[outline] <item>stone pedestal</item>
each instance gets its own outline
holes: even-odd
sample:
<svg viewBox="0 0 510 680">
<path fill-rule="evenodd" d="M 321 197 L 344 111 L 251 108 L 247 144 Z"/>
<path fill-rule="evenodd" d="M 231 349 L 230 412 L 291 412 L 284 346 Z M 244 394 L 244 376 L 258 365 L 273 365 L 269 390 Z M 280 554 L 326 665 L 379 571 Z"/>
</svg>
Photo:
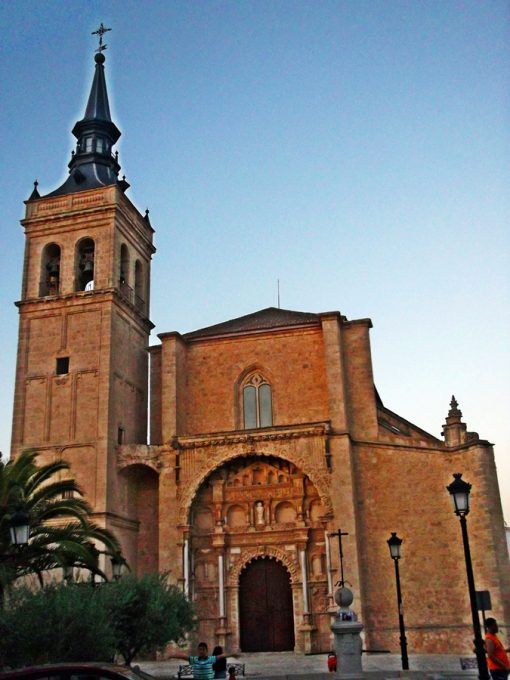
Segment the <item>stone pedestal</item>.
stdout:
<svg viewBox="0 0 510 680">
<path fill-rule="evenodd" d="M 344 612 L 340 611 L 335 615 L 335 620 L 331 627 L 334 637 L 334 649 L 337 659 L 337 670 L 334 678 L 346 680 L 355 680 L 362 677 L 362 646 L 360 634 L 363 628 L 362 624 L 352 618 L 356 618 L 353 612 Z M 345 620 L 346 615 L 351 617 L 351 620 Z"/>
</svg>

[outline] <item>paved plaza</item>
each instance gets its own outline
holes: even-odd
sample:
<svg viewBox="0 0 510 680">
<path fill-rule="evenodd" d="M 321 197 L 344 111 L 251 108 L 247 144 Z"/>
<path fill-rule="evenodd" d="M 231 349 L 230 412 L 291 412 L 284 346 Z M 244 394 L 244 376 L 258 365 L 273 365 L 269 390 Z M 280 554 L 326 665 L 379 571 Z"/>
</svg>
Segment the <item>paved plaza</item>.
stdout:
<svg viewBox="0 0 510 680">
<path fill-rule="evenodd" d="M 411 678 L 415 680 L 422 678 L 432 680 L 463 678 L 470 680 L 477 677 L 476 671 L 461 671 L 459 655 L 410 655 L 409 659 L 410 671 L 401 671 L 401 659 L 399 654 L 363 654 L 363 675 L 370 680 L 384 680 L 388 678 Z M 282 652 L 280 653 L 247 653 L 239 657 L 238 661 L 246 664 L 246 677 L 261 680 L 333 680 L 335 674 L 327 673 L 327 654 L 308 655 L 296 654 L 292 652 Z M 180 662 L 176 660 L 139 663 L 142 669 L 158 678 L 172 678 L 176 676 Z"/>
</svg>

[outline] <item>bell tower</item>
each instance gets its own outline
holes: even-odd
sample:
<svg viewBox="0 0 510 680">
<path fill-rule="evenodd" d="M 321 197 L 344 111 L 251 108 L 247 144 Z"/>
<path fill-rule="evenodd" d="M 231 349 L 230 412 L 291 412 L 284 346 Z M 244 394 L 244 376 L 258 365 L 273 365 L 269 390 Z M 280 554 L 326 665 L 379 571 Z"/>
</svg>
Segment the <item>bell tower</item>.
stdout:
<svg viewBox="0 0 510 680">
<path fill-rule="evenodd" d="M 17 304 L 20 317 L 13 424 L 12 456 L 26 449 L 37 450 L 44 461 L 63 457 L 70 463 L 72 472 L 96 514 L 96 520 L 114 530 L 124 542 L 129 542 L 130 523 L 123 515 L 116 465 L 116 447 L 120 444 L 147 443 L 148 338 L 152 325 L 149 319 L 150 267 L 153 252 L 153 232 L 147 212 L 142 216 L 126 196 L 129 183 L 118 178 L 120 167 L 117 153 L 113 149 L 121 134 L 110 115 L 105 75 L 102 36 L 100 31 L 100 47 L 95 56 L 95 72 L 84 116 L 71 130 L 77 141 L 69 163 L 69 176 L 61 186 L 44 196 L 39 195 L 37 184 L 26 204 L 26 214 L 22 222 L 25 233 L 25 249 L 21 299 Z"/>
</svg>

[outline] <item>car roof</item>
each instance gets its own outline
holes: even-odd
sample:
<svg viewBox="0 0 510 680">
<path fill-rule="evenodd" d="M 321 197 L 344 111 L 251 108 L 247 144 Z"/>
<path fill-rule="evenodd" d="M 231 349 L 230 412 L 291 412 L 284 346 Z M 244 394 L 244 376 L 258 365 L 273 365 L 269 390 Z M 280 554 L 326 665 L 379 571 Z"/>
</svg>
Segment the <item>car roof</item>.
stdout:
<svg viewBox="0 0 510 680">
<path fill-rule="evenodd" d="M 43 674 L 51 675 L 52 673 L 94 671 L 100 670 L 108 674 L 121 674 L 125 677 L 133 678 L 142 677 L 151 677 L 145 674 L 138 676 L 137 670 L 117 664 L 94 662 L 69 662 L 67 663 L 49 664 L 39 665 L 21 668 L 6 672 L 0 674 L 0 680 L 10 680 L 34 677 Z"/>
</svg>

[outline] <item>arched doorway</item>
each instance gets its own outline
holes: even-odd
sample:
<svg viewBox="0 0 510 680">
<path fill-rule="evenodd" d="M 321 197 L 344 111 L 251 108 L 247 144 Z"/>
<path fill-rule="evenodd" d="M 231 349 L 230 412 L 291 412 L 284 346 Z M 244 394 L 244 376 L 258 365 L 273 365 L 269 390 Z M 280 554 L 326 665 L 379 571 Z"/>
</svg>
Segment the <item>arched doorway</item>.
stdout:
<svg viewBox="0 0 510 680">
<path fill-rule="evenodd" d="M 239 584 L 240 636 L 241 651 L 248 652 L 286 651 L 294 649 L 294 624 L 292 594 L 289 573 L 281 563 L 269 558 L 261 558 L 253 561 L 241 572 Z"/>
</svg>

